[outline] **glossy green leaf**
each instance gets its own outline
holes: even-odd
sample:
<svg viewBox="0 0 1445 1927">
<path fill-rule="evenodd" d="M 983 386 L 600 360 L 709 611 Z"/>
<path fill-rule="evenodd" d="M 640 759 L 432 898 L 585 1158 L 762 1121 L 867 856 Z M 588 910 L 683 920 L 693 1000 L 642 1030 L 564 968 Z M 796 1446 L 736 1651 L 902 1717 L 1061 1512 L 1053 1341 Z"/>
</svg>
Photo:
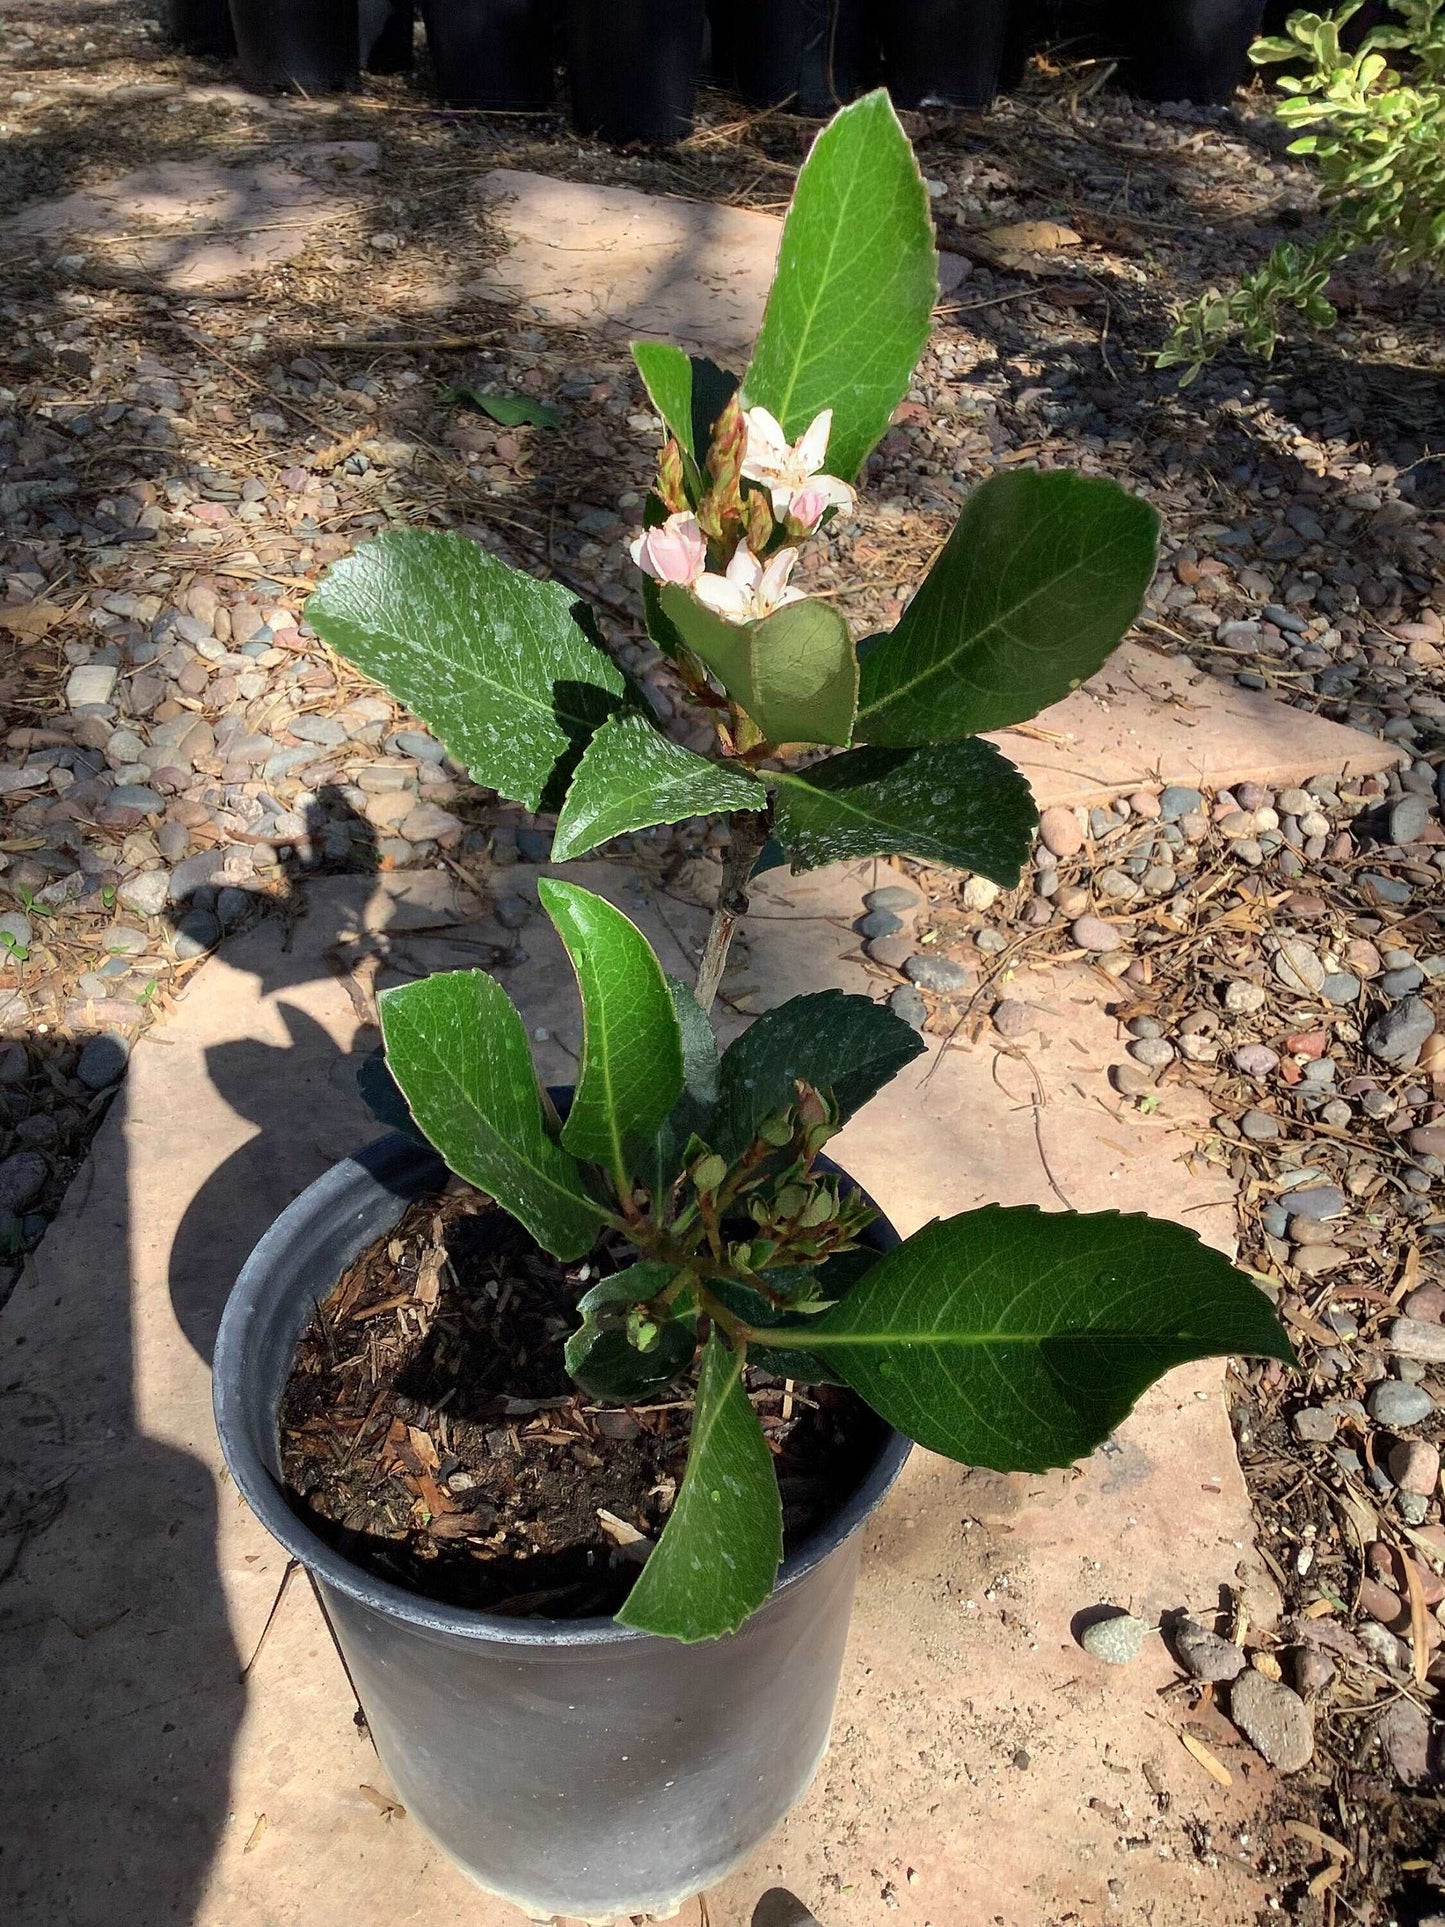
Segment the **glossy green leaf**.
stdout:
<svg viewBox="0 0 1445 1927">
<path fill-rule="evenodd" d="M 676 1275 L 670 1266 L 645 1260 L 593 1287 L 578 1304 L 584 1322 L 566 1341 L 564 1356 L 568 1373 L 586 1393 L 605 1402 L 632 1403 L 660 1392 L 691 1365 L 696 1349 L 696 1315 L 659 1319 L 651 1327 L 646 1350 L 636 1344 L 635 1320 L 629 1322 L 628 1311 L 660 1294 Z"/>
<path fill-rule="evenodd" d="M 700 1007 L 688 986 L 667 974 L 666 981 L 678 1020 L 683 1054 L 683 1091 L 660 1126 L 640 1174 L 643 1181 L 653 1192 L 667 1188 L 680 1173 L 685 1148 L 694 1135 L 705 1136 L 718 1093 L 720 1065 L 716 1037 L 709 1017 Z"/>
<path fill-rule="evenodd" d="M 894 630 L 864 651 L 857 736 L 870 743 L 901 747 L 956 739 L 1025 720 L 1072 691 L 1101 667 L 1138 614 L 1155 568 L 1159 519 L 1153 507 L 1109 481 L 1065 471 L 1018 471 L 994 476 L 971 495 L 949 541 Z"/>
<path fill-rule="evenodd" d="M 568 589 L 509 567 L 475 543 L 450 531 L 393 531 L 379 536 L 333 567 L 306 605 L 306 617 L 324 640 L 423 719 L 478 782 L 532 809 L 559 804 L 567 777 L 595 729 L 620 706 L 626 690 L 624 677 L 582 626 L 587 614 Z"/>
<path fill-rule="evenodd" d="M 576 1089 L 562 1133 L 562 1144 L 577 1156 L 606 1166 L 622 1195 L 629 1189 L 637 1157 L 674 1105 L 683 1085 L 682 1047 L 677 1017 L 663 972 L 647 940 L 630 920 L 600 897 L 577 886 L 544 877 L 538 883 L 539 898 L 566 946 L 578 979 L 584 1013 L 584 1039 Z"/>
<path fill-rule="evenodd" d="M 552 1138 L 546 1123 L 522 1019 L 500 985 L 480 971 L 443 973 L 383 992 L 378 1000 L 388 1064 L 417 1124 L 453 1171 L 489 1195 L 521 1222 L 545 1249 L 566 1262 L 581 1257 L 592 1247 L 602 1226 L 602 1209 L 589 1194 L 578 1161 Z"/>
<path fill-rule="evenodd" d="M 771 743 L 818 743 L 841 746 L 850 743 L 858 693 L 857 654 L 845 620 L 831 604 L 812 598 L 789 604 L 756 622 L 735 625 L 717 616 L 680 585 L 668 584 L 660 589 L 659 605 L 686 645 L 716 677 L 728 694 L 750 715 Z"/>
<path fill-rule="evenodd" d="M 1220 1254 L 1183 1226 L 1140 1216 L 1040 1212 L 1036 1207 L 989 1207 L 929 1225 L 879 1260 L 837 1306 L 799 1329 L 801 1340 L 895 1426 L 922 1444 L 959 1461 L 1003 1471 L 1039 1471 L 1073 1462 L 1099 1446 L 1153 1381 L 1173 1367 L 1197 1358 L 1240 1353 L 1292 1360 L 1291 1349 L 1267 1299 Z"/>
<path fill-rule="evenodd" d="M 895 853 L 983 875 L 1013 888 L 1028 857 L 1038 816 L 1026 778 L 989 743 L 972 737 L 958 743 L 928 744 L 912 749 L 859 748 L 814 764 L 801 771 L 770 773 L 768 781 L 776 784 L 775 831 L 796 871 L 857 857 Z"/>
<path fill-rule="evenodd" d="M 533 397 L 511 394 L 495 394 L 463 383 L 444 390 L 443 400 L 466 400 L 501 426 L 530 426 L 553 429 L 561 425 L 560 411 L 551 404 L 538 401 Z"/>
<path fill-rule="evenodd" d="M 708 1142 L 725 1157 L 735 1158 L 751 1143 L 763 1121 L 795 1103 L 799 1078 L 817 1090 L 831 1092 L 843 1122 L 926 1047 L 915 1031 L 885 1006 L 865 997 L 831 989 L 796 997 L 760 1016 L 722 1055 L 718 1103 Z"/>
<path fill-rule="evenodd" d="M 742 769 L 707 758 L 676 743 L 639 712 L 631 711 L 610 718 L 594 735 L 575 770 L 556 828 L 552 857 L 558 862 L 572 859 L 621 834 L 660 824 L 671 824 L 693 816 L 765 808 L 768 798 L 762 783 Z"/>
<path fill-rule="evenodd" d="M 692 1643 L 734 1631 L 769 1595 L 782 1557 L 782 1511 L 771 1454 L 742 1382 L 743 1360 L 713 1330 L 704 1349 L 686 1472 L 661 1538 L 617 1617 L 623 1625 Z"/>
<path fill-rule="evenodd" d="M 690 356 L 685 350 L 668 343 L 636 341 L 631 344 L 631 351 L 654 407 L 691 465 L 694 479 L 704 467 L 715 422 L 738 386 L 738 378 L 705 357 Z"/>
<path fill-rule="evenodd" d="M 744 404 L 766 406 L 794 441 L 826 407 L 834 411 L 827 470 L 850 481 L 886 429 L 927 341 L 937 289 L 937 261 L 927 192 L 912 151 L 886 92 L 879 90 L 843 108 L 817 138 L 797 181 L 761 330 L 743 386 Z"/>
</svg>

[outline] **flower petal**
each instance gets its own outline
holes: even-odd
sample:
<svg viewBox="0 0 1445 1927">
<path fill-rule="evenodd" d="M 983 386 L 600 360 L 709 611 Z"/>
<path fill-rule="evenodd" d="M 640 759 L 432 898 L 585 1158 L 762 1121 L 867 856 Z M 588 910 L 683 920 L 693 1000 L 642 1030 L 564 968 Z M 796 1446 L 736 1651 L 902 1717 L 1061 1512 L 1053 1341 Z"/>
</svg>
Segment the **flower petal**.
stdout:
<svg viewBox="0 0 1445 1927">
<path fill-rule="evenodd" d="M 754 614 L 753 596 L 750 590 L 717 574 L 703 573 L 693 585 L 693 592 L 699 602 L 727 621 L 737 623 L 747 622 Z"/>
<path fill-rule="evenodd" d="M 746 414 L 747 435 L 742 474 L 751 479 L 766 480 L 789 460 L 792 450 L 781 426 L 767 409 L 759 406 L 749 409 Z"/>
<path fill-rule="evenodd" d="M 825 459 L 833 420 L 833 409 L 827 408 L 819 413 L 796 445 L 796 453 L 807 475 L 811 475 L 821 469 Z"/>
<path fill-rule="evenodd" d="M 729 582 L 747 591 L 750 595 L 756 591 L 764 576 L 763 566 L 744 540 L 739 542 L 726 571 L 726 577 Z"/>
</svg>

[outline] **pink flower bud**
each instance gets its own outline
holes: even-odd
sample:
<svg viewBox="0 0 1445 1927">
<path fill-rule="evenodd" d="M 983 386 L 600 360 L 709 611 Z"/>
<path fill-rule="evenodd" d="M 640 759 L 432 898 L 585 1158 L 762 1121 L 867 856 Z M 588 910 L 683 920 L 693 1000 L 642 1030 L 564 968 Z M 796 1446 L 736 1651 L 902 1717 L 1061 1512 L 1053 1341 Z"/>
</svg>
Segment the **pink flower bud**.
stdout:
<svg viewBox="0 0 1445 1927">
<path fill-rule="evenodd" d="M 645 531 L 630 544 L 632 560 L 648 575 L 659 581 L 691 586 L 706 567 L 707 555 L 706 540 L 692 512 L 678 512 L 669 516 L 664 524 Z"/>
</svg>

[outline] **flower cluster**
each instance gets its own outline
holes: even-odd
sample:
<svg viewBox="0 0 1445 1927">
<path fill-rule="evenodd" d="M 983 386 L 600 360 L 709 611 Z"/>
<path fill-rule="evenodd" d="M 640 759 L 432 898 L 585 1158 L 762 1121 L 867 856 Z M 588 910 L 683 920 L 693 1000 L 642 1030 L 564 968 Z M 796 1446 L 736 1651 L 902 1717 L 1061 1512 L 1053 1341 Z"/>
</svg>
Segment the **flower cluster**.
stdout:
<svg viewBox="0 0 1445 1927">
<path fill-rule="evenodd" d="M 633 562 L 655 580 L 687 587 L 703 605 L 727 621 L 741 624 L 758 619 L 803 597 L 788 581 L 798 558 L 798 542 L 815 532 L 828 512 L 848 513 L 856 499 L 851 485 L 822 471 L 833 419 L 831 409 L 822 411 L 795 444 L 790 442 L 776 418 L 765 408 L 742 409 L 733 401 L 719 419 L 707 461 L 708 487 L 689 503 L 677 444 L 669 440 L 660 460 L 658 495 L 670 512 L 664 522 L 641 533 L 629 546 Z"/>
</svg>

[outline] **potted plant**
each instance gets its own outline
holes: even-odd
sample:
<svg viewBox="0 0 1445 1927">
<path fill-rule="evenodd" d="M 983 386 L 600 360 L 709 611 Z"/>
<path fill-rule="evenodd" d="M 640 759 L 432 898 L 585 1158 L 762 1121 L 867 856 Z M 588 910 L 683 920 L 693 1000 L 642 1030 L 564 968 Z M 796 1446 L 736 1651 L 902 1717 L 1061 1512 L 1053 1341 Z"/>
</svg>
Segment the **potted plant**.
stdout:
<svg viewBox="0 0 1445 1927">
<path fill-rule="evenodd" d="M 568 58 L 573 123 L 580 132 L 615 142 L 672 143 L 685 137 L 692 129 L 693 106 L 701 62 L 705 0 L 570 0 Z"/>
<path fill-rule="evenodd" d="M 981 486 L 895 629 L 857 645 L 837 607 L 791 581 L 799 547 L 854 504 L 854 481 L 902 397 L 928 334 L 937 267 L 925 186 L 886 94 L 843 109 L 816 142 L 797 182 L 761 334 L 743 380 L 665 343 L 633 347 L 665 439 L 635 556 L 650 632 L 716 728 L 715 756 L 673 743 L 605 652 L 577 598 L 448 531 L 387 532 L 333 568 L 307 608 L 320 635 L 424 718 L 478 782 L 556 818 L 555 865 L 644 827 L 717 812 L 732 826 L 717 905 L 695 986 L 668 980 L 641 932 L 610 902 L 558 876 L 538 888 L 576 972 L 585 1024 L 575 1091 L 540 1091 L 522 1020 L 498 982 L 478 969 L 443 973 L 384 992 L 378 1107 L 404 1129 L 321 1179 L 283 1214 L 247 1264 L 227 1307 L 215 1355 L 217 1421 L 238 1488 L 317 1580 L 381 1756 L 409 1810 L 477 1880 L 539 1916 L 665 1912 L 739 1860 L 804 1789 L 825 1746 L 864 1520 L 898 1472 L 911 1439 L 968 1464 L 1032 1470 L 1071 1463 L 1100 1444 L 1154 1378 L 1187 1359 L 1239 1351 L 1291 1356 L 1265 1298 L 1187 1228 L 1143 1218 L 991 1207 L 930 1224 L 903 1241 L 823 1151 L 835 1133 L 923 1044 L 887 1007 L 830 989 L 771 1009 L 719 1055 L 708 1015 L 752 874 L 899 851 L 1014 883 L 1037 821 L 1025 778 L 977 732 L 1023 720 L 1097 670 L 1136 615 L 1156 562 L 1155 513 L 1118 486 L 1067 472 L 1008 472 Z M 590 1540 L 549 1538 L 518 1494 L 550 1493 L 548 1519 L 596 1509 Z M 376 1357 L 372 1312 L 406 1328 L 394 1367 Z"/>
<path fill-rule="evenodd" d="M 423 0 L 423 17 L 438 91 L 446 104 L 464 108 L 539 112 L 552 104 L 554 89 L 550 11 L 543 0 Z"/>
<path fill-rule="evenodd" d="M 894 101 L 906 108 L 945 106 L 977 110 L 989 106 L 997 93 L 1010 32 L 1014 0 L 890 0 L 882 15 L 884 78 Z"/>
</svg>

